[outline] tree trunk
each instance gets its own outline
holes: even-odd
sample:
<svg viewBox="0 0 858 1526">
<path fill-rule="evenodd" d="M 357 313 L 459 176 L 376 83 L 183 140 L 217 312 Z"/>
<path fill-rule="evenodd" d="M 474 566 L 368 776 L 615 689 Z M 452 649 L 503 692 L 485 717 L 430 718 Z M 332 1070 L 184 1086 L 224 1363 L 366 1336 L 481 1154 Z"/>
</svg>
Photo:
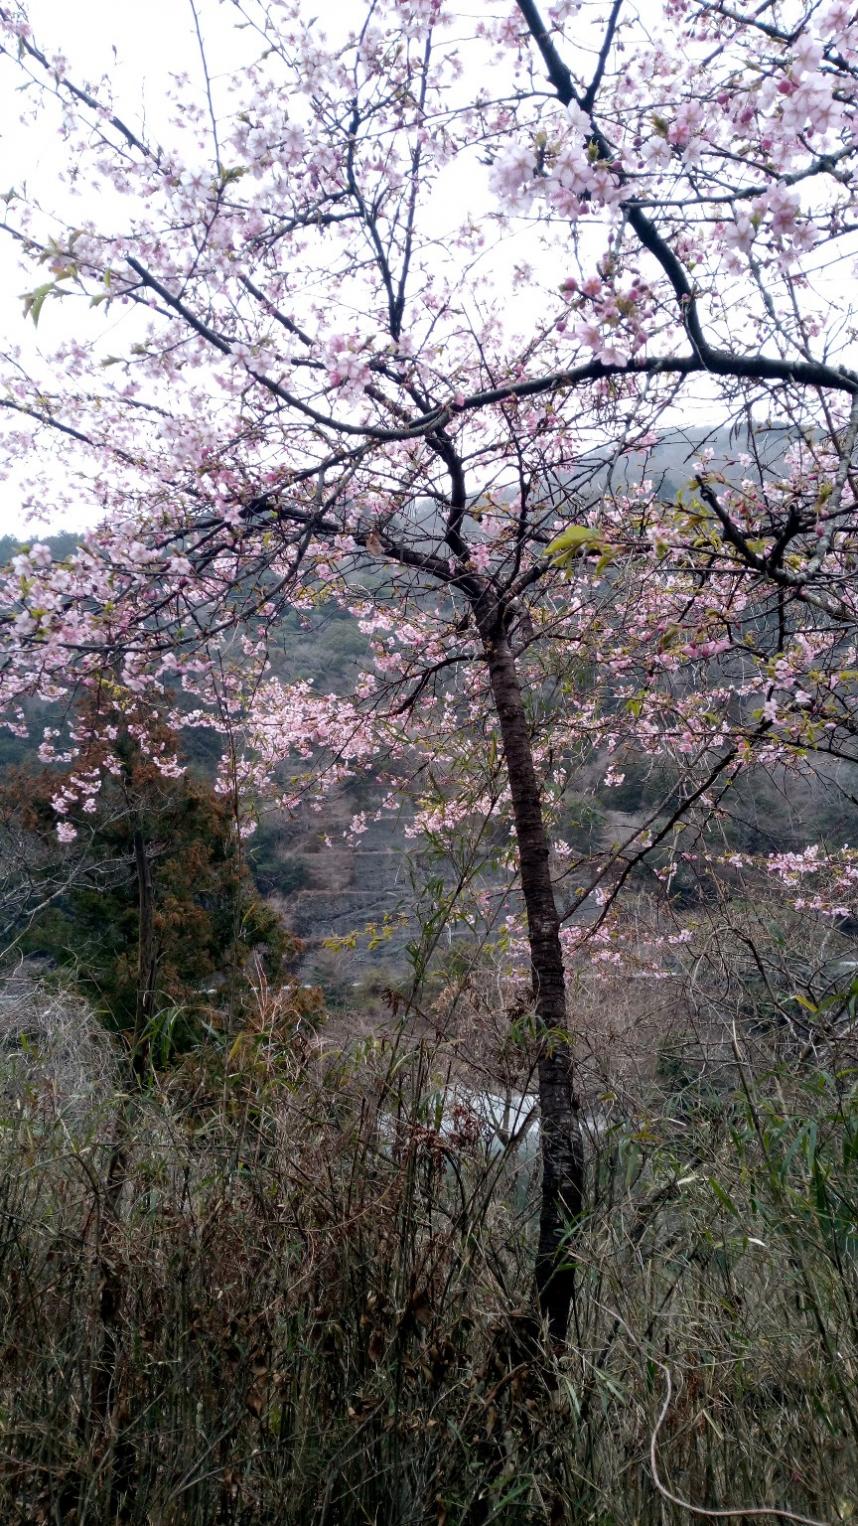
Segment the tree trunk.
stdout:
<svg viewBox="0 0 858 1526">
<path fill-rule="evenodd" d="M 541 1309 L 554 1339 L 565 1339 L 574 1286 L 574 1270 L 565 1249 L 569 1226 L 579 1217 L 583 1207 L 584 1163 L 579 1104 L 573 1085 L 572 1060 L 568 1037 L 565 982 L 560 937 L 560 923 L 550 871 L 549 846 L 542 809 L 541 792 L 534 766 L 529 729 L 514 654 L 498 617 L 487 631 L 481 621 L 481 633 L 500 730 L 511 795 L 530 951 L 534 1004 L 541 1040 L 538 1070 L 541 1128 L 542 1188 L 536 1284 Z"/>
<path fill-rule="evenodd" d="M 122 1340 L 121 1320 L 124 1300 L 126 1259 L 122 1242 L 121 1198 L 126 1179 L 130 1149 L 133 1112 L 131 1097 L 121 1098 L 98 1221 L 98 1255 L 101 1278 L 99 1305 L 101 1332 L 100 1348 L 92 1369 L 90 1412 L 95 1436 L 102 1436 L 106 1445 L 112 1446 L 111 1519 L 124 1519 L 123 1511 L 133 1480 L 134 1456 L 122 1429 L 118 1388 Z M 132 836 L 138 895 L 138 946 L 136 1008 L 130 1060 L 132 1089 L 143 1081 L 148 1056 L 149 1026 L 154 1015 L 157 956 L 154 889 L 150 858 L 142 826 L 138 823 Z"/>
<path fill-rule="evenodd" d="M 133 1039 L 132 1066 L 138 1079 L 145 1069 L 150 1024 L 154 1015 L 157 960 L 154 889 L 149 854 L 142 829 L 139 825 L 134 832 L 133 840 L 138 896 L 138 961 L 135 1024 Z"/>
</svg>

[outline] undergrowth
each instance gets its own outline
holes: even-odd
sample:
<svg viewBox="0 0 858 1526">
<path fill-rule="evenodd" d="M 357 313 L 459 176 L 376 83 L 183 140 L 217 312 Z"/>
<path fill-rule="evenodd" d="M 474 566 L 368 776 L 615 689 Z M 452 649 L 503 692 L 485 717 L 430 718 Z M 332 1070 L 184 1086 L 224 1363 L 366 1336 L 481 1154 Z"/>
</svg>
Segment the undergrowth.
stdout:
<svg viewBox="0 0 858 1526">
<path fill-rule="evenodd" d="M 3 1091 L 0 1161 L 0 1520 L 11 1522 L 322 1526 L 517 1526 L 521 1523 L 661 1523 L 694 1520 L 689 1507 L 745 1513 L 767 1506 L 828 1522 L 858 1519 L 858 1189 L 858 1094 L 851 1070 L 751 1071 L 738 1052 L 728 1086 L 653 1094 L 648 1112 L 602 1131 L 592 1152 L 592 1212 L 568 1237 L 578 1274 L 573 1326 L 565 1349 L 549 1348 L 535 1320 L 530 1281 L 535 1196 L 533 1135 L 491 1140 L 479 1115 L 450 1097 L 451 1049 L 397 1035 L 328 1053 L 287 1009 L 220 1049 L 187 1055 L 169 1076 L 137 1093 L 115 1084 L 74 1113 L 35 1070 Z"/>
</svg>

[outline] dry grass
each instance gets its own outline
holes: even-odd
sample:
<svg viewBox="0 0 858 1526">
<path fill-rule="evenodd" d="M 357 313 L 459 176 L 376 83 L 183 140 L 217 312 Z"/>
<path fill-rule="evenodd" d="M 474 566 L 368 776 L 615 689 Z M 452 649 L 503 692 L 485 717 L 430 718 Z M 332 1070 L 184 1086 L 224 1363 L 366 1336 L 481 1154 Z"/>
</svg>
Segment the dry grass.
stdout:
<svg viewBox="0 0 858 1526">
<path fill-rule="evenodd" d="M 499 1149 L 465 1110 L 453 1116 L 446 1088 L 460 1073 L 460 1039 L 377 1035 L 345 1054 L 320 1046 L 294 998 L 265 996 L 257 1020 L 229 1049 L 196 1054 L 143 1096 L 96 1088 L 71 1120 L 41 1057 L 6 1091 L 0 1133 L 0 1306 L 4 1345 L 0 1386 L 0 1519 L 13 1523 L 281 1523 L 285 1526 L 489 1526 L 684 1522 L 694 1518 L 655 1487 L 650 1444 L 671 1382 L 671 1398 L 656 1439 L 656 1463 L 666 1488 L 704 1510 L 773 1505 L 827 1522 L 858 1519 L 858 1280 L 858 1102 L 853 1071 L 752 1074 L 744 1061 L 713 1085 L 704 1071 L 650 1078 L 648 1110 L 611 1123 L 592 1159 L 592 1214 L 569 1239 L 580 1272 L 574 1326 L 564 1352 L 547 1350 L 533 1319 L 530 1283 L 534 1190 L 530 1147 Z"/>
</svg>

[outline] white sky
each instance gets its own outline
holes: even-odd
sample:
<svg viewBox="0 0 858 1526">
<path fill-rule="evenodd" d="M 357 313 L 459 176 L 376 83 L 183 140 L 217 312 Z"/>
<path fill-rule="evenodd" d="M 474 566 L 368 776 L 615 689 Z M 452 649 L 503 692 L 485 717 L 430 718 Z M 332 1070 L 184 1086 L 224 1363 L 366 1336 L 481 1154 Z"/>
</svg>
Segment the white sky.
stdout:
<svg viewBox="0 0 858 1526">
<path fill-rule="evenodd" d="M 60 51 L 69 59 L 71 77 L 95 80 L 107 73 L 112 80 L 116 103 L 123 102 L 132 121 L 143 111 L 150 122 L 156 121 L 160 94 L 151 84 L 162 75 L 167 58 L 173 71 L 199 71 L 199 58 L 190 6 L 171 0 L 145 0 L 145 4 L 100 0 L 31 0 L 30 15 L 35 41 L 51 56 Z M 24 314 L 22 295 L 35 284 L 31 274 L 22 272 L 12 240 L 0 237 L 0 332 L 4 342 L 20 346 L 24 360 L 40 354 L 40 338 L 49 350 L 52 343 L 84 323 L 109 344 L 109 334 L 134 319 L 133 313 L 104 317 L 75 301 L 72 312 L 58 303 L 46 304 L 38 331 Z M 0 191 L 19 185 L 34 171 L 59 170 L 65 147 L 50 121 L 24 129 L 17 120 L 27 94 L 2 92 L 0 96 Z M 0 534 L 28 535 L 28 527 L 19 503 L 26 487 L 24 472 L 18 471 L 3 485 L 0 506 Z M 71 500 L 60 522 L 49 528 L 82 528 L 87 520 L 86 508 Z M 7 65 L 2 72 L 8 81 L 11 71 Z"/>
<path fill-rule="evenodd" d="M 172 137 L 163 111 L 168 75 L 184 73 L 191 78 L 190 93 L 200 99 L 204 77 L 190 0 L 146 0 L 143 5 L 101 0 L 30 0 L 29 9 L 34 41 L 50 57 L 61 52 L 69 61 L 69 77 L 78 82 L 109 76 L 115 109 L 134 129 L 144 120 L 151 137 L 170 143 Z M 36 329 L 23 310 L 23 294 L 39 283 L 30 270 L 22 271 L 12 239 L 0 236 L 0 334 L 3 342 L 20 347 L 24 362 L 50 353 L 53 344 L 67 337 L 90 339 L 105 355 L 124 352 L 133 341 L 141 318 L 132 310 L 90 311 L 83 302 L 46 302 Z M 57 176 L 58 209 L 68 208 L 70 222 L 77 220 L 66 188 L 59 185 L 65 147 L 49 117 L 23 128 L 17 118 L 28 97 L 17 92 L 0 94 L 0 194 L 23 183 L 29 175 Z M 231 7 L 228 16 L 210 0 L 198 0 L 198 10 L 216 96 L 218 67 L 234 71 L 239 40 Z M 437 196 L 437 216 L 453 219 L 491 205 L 486 171 L 483 186 L 457 168 L 447 173 Z M 27 520 L 21 504 L 26 492 L 26 471 L 16 470 L 0 488 L 0 533 L 30 538 L 46 529 Z M 365 17 L 365 0 L 320 0 L 318 5 L 308 4 L 308 15 L 319 14 L 328 35 L 344 35 Z M 84 528 L 88 520 L 88 505 L 71 495 L 61 517 L 50 520 L 48 530 Z M 259 38 L 248 36 L 248 58 L 259 53 Z M 527 251 L 509 252 L 508 265 Z M 12 72 L 7 64 L 2 73 L 7 80 Z"/>
<path fill-rule="evenodd" d="M 144 120 L 152 138 L 171 139 L 163 108 L 168 74 L 187 73 L 194 97 L 202 96 L 203 73 L 190 0 L 144 0 L 144 4 L 118 0 L 29 0 L 35 42 L 51 56 L 60 51 L 68 58 L 72 79 L 95 81 L 104 73 L 110 78 L 115 108 L 134 128 Z M 91 341 L 103 355 L 124 353 L 135 339 L 142 318 L 132 309 L 90 310 L 84 301 L 46 302 L 37 331 L 23 312 L 22 295 L 39 281 L 20 269 L 12 241 L 0 235 L 0 334 L 7 343 L 20 346 L 24 360 L 50 353 L 54 343 L 68 337 Z M 45 177 L 57 176 L 57 192 L 74 222 L 68 189 L 58 183 L 66 149 L 48 112 L 39 123 L 22 128 L 17 119 L 27 94 L 0 93 L 0 193 L 25 181 L 30 171 Z M 28 489 L 25 466 L 0 485 L 0 533 L 30 538 L 46 529 L 83 528 L 91 511 L 84 495 L 69 482 L 69 498 L 60 515 L 38 528 L 26 521 L 21 505 Z M 461 213 L 489 210 L 488 171 L 479 178 L 474 168 L 457 165 L 445 173 L 429 215 L 439 234 L 446 218 L 456 222 Z M 219 68 L 234 70 L 241 37 L 234 29 L 236 10 L 212 0 L 197 0 L 215 87 Z M 342 34 L 362 21 L 366 0 L 307 0 L 308 14 L 319 13 L 329 34 Z M 527 230 L 492 259 L 492 271 L 501 272 L 529 254 Z M 707 424 L 717 417 L 700 392 L 700 418 L 677 417 L 676 424 Z M 528 319 L 527 302 L 519 296 L 510 307 L 516 326 Z M 248 57 L 257 55 L 258 39 L 247 36 Z M 602 243 L 597 229 L 584 235 Z M 13 73 L 7 65 L 1 72 L 6 81 Z M 557 268 L 558 283 L 565 271 Z"/>
</svg>

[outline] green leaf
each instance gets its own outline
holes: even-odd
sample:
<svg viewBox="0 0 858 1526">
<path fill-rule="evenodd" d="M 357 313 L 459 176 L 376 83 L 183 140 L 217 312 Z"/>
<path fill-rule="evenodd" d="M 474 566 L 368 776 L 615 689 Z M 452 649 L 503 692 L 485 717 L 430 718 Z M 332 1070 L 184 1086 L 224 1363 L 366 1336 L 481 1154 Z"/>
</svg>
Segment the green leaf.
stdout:
<svg viewBox="0 0 858 1526">
<path fill-rule="evenodd" d="M 738 1218 L 739 1214 L 736 1204 L 730 1195 L 718 1182 L 715 1178 L 709 1177 L 708 1183 L 715 1197 L 722 1206 L 735 1217 Z"/>
<path fill-rule="evenodd" d="M 218 183 L 221 188 L 225 188 L 230 184 L 237 182 L 246 175 L 247 169 L 241 166 L 227 167 L 220 165 Z"/>
<path fill-rule="evenodd" d="M 574 525 L 561 532 L 547 547 L 546 552 L 555 566 L 562 567 L 566 566 L 577 556 L 591 550 L 602 549 L 603 543 L 599 533 L 591 527 L 582 525 Z"/>
<path fill-rule="evenodd" d="M 49 295 L 55 290 L 56 282 L 52 280 L 38 287 L 31 293 L 24 295 L 24 315 L 32 317 L 34 326 L 38 326 L 39 319 L 43 305 Z"/>
</svg>

